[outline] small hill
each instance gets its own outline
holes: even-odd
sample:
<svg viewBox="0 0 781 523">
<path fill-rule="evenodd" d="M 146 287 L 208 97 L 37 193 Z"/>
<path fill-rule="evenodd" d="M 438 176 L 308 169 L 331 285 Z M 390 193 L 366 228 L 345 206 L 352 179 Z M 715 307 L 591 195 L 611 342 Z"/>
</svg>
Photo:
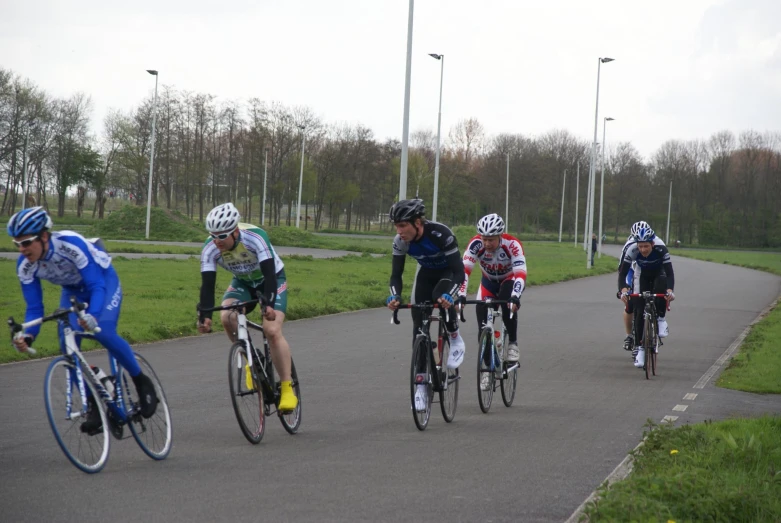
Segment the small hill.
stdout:
<svg viewBox="0 0 781 523">
<path fill-rule="evenodd" d="M 150 218 L 150 240 L 167 241 L 180 241 L 199 242 L 204 241 L 207 234 L 203 227 L 196 223 L 180 212 L 156 208 L 152 208 Z M 92 236 L 98 236 L 105 239 L 145 239 L 146 219 L 146 208 L 128 205 L 119 210 L 113 212 L 103 220 L 94 223 L 86 233 Z"/>
</svg>

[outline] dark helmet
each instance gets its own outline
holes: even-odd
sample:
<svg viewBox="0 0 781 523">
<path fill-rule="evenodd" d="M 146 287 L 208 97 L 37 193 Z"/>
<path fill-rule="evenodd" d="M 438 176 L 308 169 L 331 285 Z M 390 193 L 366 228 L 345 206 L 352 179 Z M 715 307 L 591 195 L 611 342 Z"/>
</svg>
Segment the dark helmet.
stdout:
<svg viewBox="0 0 781 523">
<path fill-rule="evenodd" d="M 389 218 L 391 222 L 395 223 L 407 221 L 411 222 L 425 214 L 425 207 L 421 199 L 405 199 L 394 204 L 390 209 L 389 214 Z"/>
</svg>

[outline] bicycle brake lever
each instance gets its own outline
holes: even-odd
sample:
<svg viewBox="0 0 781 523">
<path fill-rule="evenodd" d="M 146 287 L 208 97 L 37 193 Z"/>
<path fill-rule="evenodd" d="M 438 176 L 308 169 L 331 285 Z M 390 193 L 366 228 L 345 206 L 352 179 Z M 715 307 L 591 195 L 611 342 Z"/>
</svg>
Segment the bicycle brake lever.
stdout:
<svg viewBox="0 0 781 523">
<path fill-rule="evenodd" d="M 398 325 L 400 324 L 400 320 L 399 320 L 397 315 L 398 313 L 398 308 L 393 310 L 392 320 L 391 321 L 393 324 Z"/>
</svg>

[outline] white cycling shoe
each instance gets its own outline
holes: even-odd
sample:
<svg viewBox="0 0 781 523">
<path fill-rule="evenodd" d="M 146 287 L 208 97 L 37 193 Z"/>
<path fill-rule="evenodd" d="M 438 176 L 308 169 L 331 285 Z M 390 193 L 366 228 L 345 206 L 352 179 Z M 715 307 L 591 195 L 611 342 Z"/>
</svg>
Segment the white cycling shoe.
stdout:
<svg viewBox="0 0 781 523">
<path fill-rule="evenodd" d="M 450 335 L 450 346 L 447 364 L 447 369 L 456 369 L 462 364 L 465 353 L 465 344 L 463 339 L 458 331 L 455 333 Z"/>
<path fill-rule="evenodd" d="M 664 338 L 668 336 L 669 334 L 669 330 L 667 322 L 665 318 L 658 317 L 658 335 L 660 338 Z"/>
<path fill-rule="evenodd" d="M 645 352 L 643 348 L 638 346 L 637 350 L 637 354 L 635 357 L 634 366 L 638 368 L 643 368 L 645 364 Z"/>
<path fill-rule="evenodd" d="M 414 397 L 416 411 L 421 412 L 425 412 L 427 409 L 428 400 L 427 402 L 427 392 L 426 385 L 422 384 L 418 384 L 416 387 L 415 398 Z"/>
</svg>

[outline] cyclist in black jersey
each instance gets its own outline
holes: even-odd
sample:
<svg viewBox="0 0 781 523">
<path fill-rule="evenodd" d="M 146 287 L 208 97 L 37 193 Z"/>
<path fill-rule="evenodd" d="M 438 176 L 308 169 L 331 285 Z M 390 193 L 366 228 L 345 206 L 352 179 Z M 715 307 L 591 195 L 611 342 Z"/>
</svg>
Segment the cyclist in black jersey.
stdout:
<svg viewBox="0 0 781 523">
<path fill-rule="evenodd" d="M 666 294 L 666 298 L 656 298 L 655 302 L 658 318 L 658 336 L 662 338 L 667 336 L 669 331 L 666 319 L 667 303 L 674 300 L 674 273 L 670 255 L 666 246 L 662 240 L 658 238 L 648 224 L 640 227 L 634 235 L 635 243 L 625 247 L 619 270 L 618 286 L 622 301 L 629 303 L 626 293 L 635 291 L 629 289 L 626 283 L 626 278 L 633 262 L 637 263 L 637 268 L 640 272 L 638 284 L 638 292 L 652 291 L 657 294 Z M 642 317 L 643 305 L 642 298 L 632 298 L 634 310 L 635 330 L 635 367 L 642 368 L 644 364 L 644 351 L 640 344 L 643 334 L 643 324 Z"/>
<path fill-rule="evenodd" d="M 397 232 L 393 245 L 392 273 L 390 279 L 390 295 L 386 301 L 388 308 L 395 310 L 400 305 L 402 290 L 402 276 L 407 255 L 416 259 L 419 265 L 412 291 L 412 303 L 421 303 L 427 301 L 435 301 L 447 309 L 453 305 L 465 276 L 463 261 L 458 248 L 456 237 L 448 227 L 440 223 L 429 221 L 424 218 L 425 207 L 421 199 L 408 199 L 399 201 L 390 208 L 389 217 L 394 224 Z M 465 344 L 458 330 L 457 314 L 451 313 L 446 327 L 450 335 L 450 349 L 447 366 L 456 369 L 464 360 Z M 413 328 L 413 341 L 422 319 L 422 311 L 412 308 Z M 416 406 L 420 401 L 423 406 L 427 401 L 425 386 L 421 385 L 416 393 Z"/>
</svg>

